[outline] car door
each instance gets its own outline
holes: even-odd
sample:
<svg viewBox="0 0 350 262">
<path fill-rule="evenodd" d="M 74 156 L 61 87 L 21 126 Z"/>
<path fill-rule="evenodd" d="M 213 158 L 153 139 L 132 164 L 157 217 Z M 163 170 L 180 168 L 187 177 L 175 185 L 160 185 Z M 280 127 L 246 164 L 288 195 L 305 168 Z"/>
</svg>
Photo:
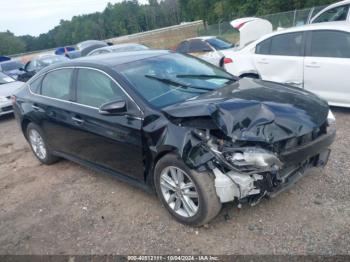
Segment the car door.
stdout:
<svg viewBox="0 0 350 262">
<path fill-rule="evenodd" d="M 144 172 L 143 163 L 143 153 L 141 132 L 142 118 L 142 113 L 135 103 L 114 79 L 102 71 L 90 68 L 80 68 L 76 70 L 75 87 L 76 92 L 75 101 L 70 110 L 71 114 L 70 118 L 71 122 L 68 134 L 71 142 L 67 149 L 68 153 L 80 159 L 126 176 L 128 176 L 138 179 L 143 179 Z M 103 103 L 122 100 L 126 102 L 127 106 L 127 113 L 119 115 L 106 115 L 99 112 L 99 108 Z"/>
<path fill-rule="evenodd" d="M 280 34 L 267 39 L 258 44 L 257 44 L 254 57 L 254 64 L 261 78 L 265 80 L 289 84 L 298 87 L 303 87 L 303 74 L 304 52 L 304 32 L 296 32 L 292 33 Z"/>
<path fill-rule="evenodd" d="M 194 39 L 190 41 L 189 42 L 189 53 L 192 55 L 202 59 L 208 62 L 217 66 L 219 66 L 220 62 L 220 59 L 218 59 L 216 52 L 213 48 L 211 48 L 209 44 L 204 41 L 200 39 Z"/>
<path fill-rule="evenodd" d="M 331 30 L 317 30 L 309 33 L 308 42 L 305 60 L 304 77 L 304 88 L 313 92 L 330 102 L 332 104 L 341 106 L 350 104 L 350 91 L 349 87 L 350 79 L 350 33 L 341 31 Z"/>
<path fill-rule="evenodd" d="M 35 80 L 30 86 L 32 93 L 40 95 L 33 95 L 31 102 L 32 111 L 31 116 L 42 129 L 52 151 L 65 151 L 72 141 L 70 136 L 67 136 L 67 127 L 71 124 L 70 114 L 70 107 L 73 96 L 72 88 L 73 72 L 73 68 L 63 68 L 48 72 L 47 74 Z"/>
</svg>

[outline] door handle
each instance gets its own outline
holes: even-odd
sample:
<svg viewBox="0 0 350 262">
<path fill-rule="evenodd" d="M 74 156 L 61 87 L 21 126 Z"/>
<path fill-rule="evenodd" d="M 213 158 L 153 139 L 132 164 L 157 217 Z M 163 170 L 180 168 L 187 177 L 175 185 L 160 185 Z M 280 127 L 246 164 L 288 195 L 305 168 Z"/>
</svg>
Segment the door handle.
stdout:
<svg viewBox="0 0 350 262">
<path fill-rule="evenodd" d="M 40 111 L 41 109 L 41 108 L 34 104 L 33 106 L 32 104 L 32 108 L 36 111 Z"/>
<path fill-rule="evenodd" d="M 307 68 L 320 68 L 320 65 L 316 62 L 311 62 L 311 63 L 306 65 Z"/>
<path fill-rule="evenodd" d="M 262 59 L 257 62 L 260 64 L 269 64 L 269 63 L 266 59 Z"/>
<path fill-rule="evenodd" d="M 82 119 L 78 117 L 72 117 L 73 123 L 74 121 L 77 125 L 81 125 L 85 123 L 86 122 Z"/>
</svg>

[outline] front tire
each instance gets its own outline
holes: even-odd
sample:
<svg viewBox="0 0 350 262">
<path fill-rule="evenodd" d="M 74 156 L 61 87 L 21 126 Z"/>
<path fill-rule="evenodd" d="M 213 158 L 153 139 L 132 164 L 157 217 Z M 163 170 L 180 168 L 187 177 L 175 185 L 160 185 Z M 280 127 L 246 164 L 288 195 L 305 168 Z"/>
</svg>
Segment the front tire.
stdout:
<svg viewBox="0 0 350 262">
<path fill-rule="evenodd" d="M 155 185 L 158 197 L 169 212 L 176 220 L 184 224 L 195 226 L 200 226 L 207 223 L 217 216 L 221 209 L 221 204 L 216 192 L 213 179 L 207 172 L 200 173 L 189 169 L 177 155 L 169 154 L 160 159 L 156 165 L 155 170 Z"/>
<path fill-rule="evenodd" d="M 43 133 L 39 126 L 33 123 L 29 123 L 27 127 L 26 132 L 26 136 L 33 152 L 34 154 L 40 162 L 47 165 L 51 165 L 59 160 L 59 158 L 53 155 L 50 150 L 46 141 L 43 135 Z"/>
</svg>

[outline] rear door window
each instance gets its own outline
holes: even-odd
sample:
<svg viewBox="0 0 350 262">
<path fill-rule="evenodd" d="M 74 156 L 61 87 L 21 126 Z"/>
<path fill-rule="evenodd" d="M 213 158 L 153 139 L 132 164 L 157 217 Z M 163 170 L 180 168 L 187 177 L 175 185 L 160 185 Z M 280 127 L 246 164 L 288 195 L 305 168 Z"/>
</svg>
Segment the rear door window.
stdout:
<svg viewBox="0 0 350 262">
<path fill-rule="evenodd" d="M 317 57 L 323 57 L 346 58 L 350 58 L 350 34 L 345 32 L 328 30 L 324 30 L 320 31 L 312 31 L 312 38 L 309 53 L 308 51 L 308 56 Z"/>
<path fill-rule="evenodd" d="M 268 52 L 272 55 L 287 56 L 302 56 L 303 46 L 303 34 L 302 32 L 299 32 L 295 33 L 290 33 L 278 35 L 271 38 L 270 52 Z"/>
<path fill-rule="evenodd" d="M 126 99 L 124 92 L 121 89 L 111 78 L 103 73 L 96 70 L 90 69 L 79 69 L 77 78 L 76 87 L 76 101 L 81 104 L 97 108 L 99 108 L 101 105 L 110 101 Z"/>
<path fill-rule="evenodd" d="M 42 81 L 41 92 L 42 95 L 45 96 L 62 100 L 69 100 L 71 97 L 71 92 L 70 90 L 72 77 L 73 75 L 73 69 L 60 69 L 48 73 Z"/>
</svg>

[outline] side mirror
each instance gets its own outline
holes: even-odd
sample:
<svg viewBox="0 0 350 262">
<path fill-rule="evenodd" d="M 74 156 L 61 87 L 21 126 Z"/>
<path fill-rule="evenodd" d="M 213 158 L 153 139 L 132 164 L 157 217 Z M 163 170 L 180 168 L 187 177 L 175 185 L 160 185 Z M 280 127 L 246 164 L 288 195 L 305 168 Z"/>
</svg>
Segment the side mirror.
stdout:
<svg viewBox="0 0 350 262">
<path fill-rule="evenodd" d="M 115 101 L 106 103 L 101 106 L 99 110 L 99 113 L 105 115 L 119 115 L 127 112 L 127 110 L 126 101 L 122 100 L 118 100 L 120 101 Z"/>
</svg>

